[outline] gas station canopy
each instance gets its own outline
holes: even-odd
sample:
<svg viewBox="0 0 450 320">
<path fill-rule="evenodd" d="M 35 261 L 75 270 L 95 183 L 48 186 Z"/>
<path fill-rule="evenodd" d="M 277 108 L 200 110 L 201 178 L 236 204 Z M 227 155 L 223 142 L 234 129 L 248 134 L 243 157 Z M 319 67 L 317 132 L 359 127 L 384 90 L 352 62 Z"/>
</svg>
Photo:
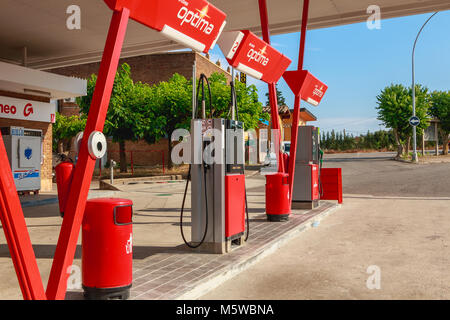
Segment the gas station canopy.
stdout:
<svg viewBox="0 0 450 320">
<path fill-rule="evenodd" d="M 3 0 L 0 12 L 0 60 L 11 63 L 23 64 L 25 47 L 27 54 L 27 66 L 37 69 L 46 69 L 99 61 L 102 53 L 111 16 L 111 11 L 102 0 L 76 0 L 69 2 L 58 0 L 37 1 L 33 0 Z M 310 5 L 309 29 L 330 27 L 366 21 L 371 14 L 366 12 L 368 7 L 374 4 L 374 0 L 313 0 Z M 128 27 L 122 57 L 127 57 L 179 49 L 183 47 L 144 26 L 132 21 Z M 209 1 L 227 14 L 227 24 L 224 31 L 247 29 L 261 36 L 258 0 L 213 0 Z M 273 35 L 300 31 L 302 0 L 268 0 L 268 9 L 270 30 Z M 381 15 L 383 19 L 450 9 L 450 2 L 446 0 L 377 0 L 375 4 L 381 8 Z M 72 15 L 65 12 L 70 4 L 77 5 L 81 8 L 81 30 L 69 30 L 66 26 L 66 21 Z"/>
</svg>

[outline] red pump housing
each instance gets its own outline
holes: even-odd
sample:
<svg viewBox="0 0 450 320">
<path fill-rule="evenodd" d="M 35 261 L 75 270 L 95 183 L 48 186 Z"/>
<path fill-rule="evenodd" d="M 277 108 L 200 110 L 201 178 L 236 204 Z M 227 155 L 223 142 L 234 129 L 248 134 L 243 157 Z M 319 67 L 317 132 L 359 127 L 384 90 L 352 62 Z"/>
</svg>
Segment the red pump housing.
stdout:
<svg viewBox="0 0 450 320">
<path fill-rule="evenodd" d="M 245 230 L 245 175 L 226 175 L 225 178 L 225 236 L 227 240 L 232 239 L 244 234 Z"/>
</svg>

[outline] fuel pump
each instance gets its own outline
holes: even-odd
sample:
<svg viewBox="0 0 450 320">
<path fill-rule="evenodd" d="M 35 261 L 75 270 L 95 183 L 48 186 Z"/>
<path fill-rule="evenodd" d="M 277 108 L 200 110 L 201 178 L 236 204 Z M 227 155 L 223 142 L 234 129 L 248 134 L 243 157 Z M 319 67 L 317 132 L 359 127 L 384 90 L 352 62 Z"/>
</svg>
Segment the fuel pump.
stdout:
<svg viewBox="0 0 450 320">
<path fill-rule="evenodd" d="M 188 247 L 211 253 L 226 253 L 232 250 L 232 245 L 243 245 L 248 236 L 249 228 L 245 237 L 246 196 L 245 187 L 244 162 L 245 156 L 244 145 L 243 123 L 232 118 L 234 114 L 238 114 L 236 106 L 236 95 L 234 85 L 232 85 L 231 93 L 232 97 L 230 111 L 232 119 L 213 118 L 212 97 L 207 77 L 202 74 L 199 81 L 191 126 L 191 154 L 192 160 L 190 166 L 184 194 L 180 218 L 181 236 Z M 191 181 L 191 242 L 187 242 L 183 229 L 183 223 L 184 209 L 188 186 Z M 209 113 L 207 118 L 206 105 L 205 82 L 208 88 L 209 102 Z M 198 118 L 198 104 L 201 104 L 202 118 Z M 202 93 L 202 98 L 199 102 L 200 88 Z M 248 224 L 248 209 L 247 211 L 247 226 Z"/>
</svg>

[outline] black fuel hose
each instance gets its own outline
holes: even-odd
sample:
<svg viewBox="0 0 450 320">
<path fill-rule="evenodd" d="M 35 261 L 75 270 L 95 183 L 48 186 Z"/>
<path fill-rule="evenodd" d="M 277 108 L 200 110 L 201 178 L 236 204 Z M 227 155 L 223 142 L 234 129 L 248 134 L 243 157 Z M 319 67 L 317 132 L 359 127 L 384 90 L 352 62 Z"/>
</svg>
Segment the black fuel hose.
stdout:
<svg viewBox="0 0 450 320">
<path fill-rule="evenodd" d="M 233 104 L 236 112 L 236 118 L 238 122 L 239 120 L 239 115 L 237 103 L 237 98 L 236 89 L 233 82 L 231 80 L 230 84 L 231 90 L 231 100 L 230 109 L 229 113 L 232 113 Z M 245 184 L 245 180 L 244 180 L 245 200 L 246 220 L 246 224 L 247 224 L 245 241 L 247 241 L 249 237 L 250 231 L 249 213 L 247 197 L 247 193 Z M 245 170 L 244 168 L 242 173 L 245 178 Z"/>
<path fill-rule="evenodd" d="M 213 116 L 212 101 L 212 96 L 210 84 L 208 79 L 206 75 L 202 73 L 199 80 L 197 87 L 197 101 L 194 112 L 195 117 L 198 117 L 198 104 L 200 92 L 200 85 L 202 89 L 202 102 L 206 103 L 205 94 L 205 81 L 208 88 L 209 96 L 209 100 L 210 118 L 214 117 Z"/>
<path fill-rule="evenodd" d="M 205 201 L 206 211 L 205 224 L 205 228 L 203 236 L 201 240 L 197 245 L 193 245 L 188 242 L 185 237 L 183 227 L 183 223 L 184 209 L 186 197 L 190 179 L 191 179 L 191 165 L 190 165 L 184 194 L 183 199 L 181 210 L 180 219 L 180 229 L 183 240 L 185 244 L 189 247 L 194 249 L 199 247 L 203 244 L 207 234 L 208 228 L 208 204 L 207 199 L 206 178 L 206 172 L 207 170 L 205 166 L 204 176 L 204 178 L 205 188 L 204 186 L 205 194 Z M 191 224 L 192 222 L 192 208 L 191 210 Z"/>
</svg>

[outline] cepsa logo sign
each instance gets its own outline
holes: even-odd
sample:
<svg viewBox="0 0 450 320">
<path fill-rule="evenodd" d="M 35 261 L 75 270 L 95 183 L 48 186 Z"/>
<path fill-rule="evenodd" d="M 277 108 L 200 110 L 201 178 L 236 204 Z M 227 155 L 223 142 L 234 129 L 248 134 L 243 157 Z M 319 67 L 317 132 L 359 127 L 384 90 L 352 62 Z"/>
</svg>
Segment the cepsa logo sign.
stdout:
<svg viewBox="0 0 450 320">
<path fill-rule="evenodd" d="M 8 114 L 15 115 L 17 112 L 17 108 L 15 105 L 1 104 L 0 102 L 0 113 L 3 114 Z M 34 113 L 33 108 L 31 103 L 27 103 L 23 109 L 23 116 L 26 118 L 32 114 Z"/>
<path fill-rule="evenodd" d="M 23 114 L 24 114 L 25 117 L 27 117 L 34 113 L 32 104 L 30 103 L 29 103 L 25 105 Z"/>
<path fill-rule="evenodd" d="M 31 101 L 6 97 L 0 97 L 0 117 L 3 118 L 47 122 L 55 122 L 55 106 L 49 103 L 40 102 L 36 101 Z"/>
</svg>

